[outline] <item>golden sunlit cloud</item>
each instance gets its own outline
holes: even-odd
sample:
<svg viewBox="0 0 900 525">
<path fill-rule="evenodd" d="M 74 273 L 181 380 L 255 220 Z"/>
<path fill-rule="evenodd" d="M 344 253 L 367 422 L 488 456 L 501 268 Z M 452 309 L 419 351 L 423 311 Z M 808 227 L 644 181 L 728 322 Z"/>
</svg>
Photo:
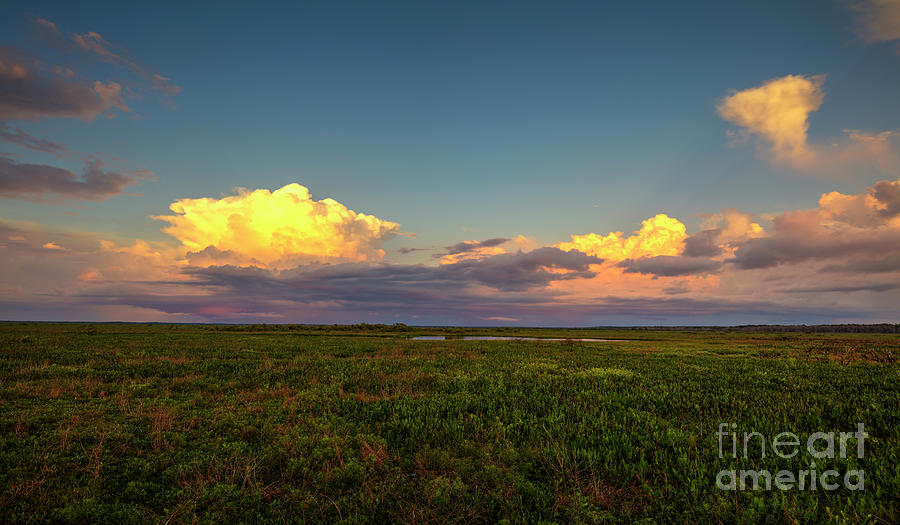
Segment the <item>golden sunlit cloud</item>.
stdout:
<svg viewBox="0 0 900 525">
<path fill-rule="evenodd" d="M 824 76 L 788 75 L 765 82 L 760 86 L 735 92 L 723 99 L 717 107 L 719 115 L 725 120 L 743 128 L 737 136 L 742 139 L 754 135 L 762 139 L 761 150 L 775 164 L 810 173 L 834 175 L 852 171 L 854 167 L 870 166 L 886 173 L 897 172 L 900 162 L 895 143 L 897 133 L 889 131 L 875 133 L 845 129 L 843 137 L 829 144 L 815 144 L 808 141 L 809 115 L 820 108 L 824 98 Z"/>
<path fill-rule="evenodd" d="M 238 194 L 221 198 L 179 199 L 169 206 L 174 215 L 156 216 L 152 218 L 170 223 L 163 231 L 176 238 L 191 252 L 201 252 L 210 248 L 218 255 L 218 263 L 245 264 L 250 260 L 253 264 L 275 268 L 283 268 L 305 262 L 334 260 L 361 261 L 380 260 L 384 255 L 381 244 L 399 234 L 399 224 L 382 220 L 374 216 L 355 212 L 333 199 L 313 200 L 307 188 L 295 183 L 274 191 L 259 189 L 254 191 L 240 190 Z"/>
<path fill-rule="evenodd" d="M 686 235 L 685 225 L 678 220 L 662 213 L 643 221 L 641 228 L 629 236 L 623 236 L 623 232 L 612 232 L 605 236 L 594 233 L 590 233 L 583 235 L 572 235 L 572 241 L 559 243 L 555 246 L 565 251 L 577 250 L 586 254 L 613 261 L 618 261 L 663 255 L 677 255 L 681 252 Z"/>
<path fill-rule="evenodd" d="M 820 107 L 824 98 L 823 86 L 824 76 L 789 75 L 784 77 L 771 80 L 758 87 L 736 92 L 724 99 L 718 106 L 718 112 L 722 118 L 745 129 L 750 133 L 759 135 L 771 145 L 771 152 L 776 163 L 798 166 L 807 165 L 814 156 L 807 143 L 808 116 Z"/>
</svg>

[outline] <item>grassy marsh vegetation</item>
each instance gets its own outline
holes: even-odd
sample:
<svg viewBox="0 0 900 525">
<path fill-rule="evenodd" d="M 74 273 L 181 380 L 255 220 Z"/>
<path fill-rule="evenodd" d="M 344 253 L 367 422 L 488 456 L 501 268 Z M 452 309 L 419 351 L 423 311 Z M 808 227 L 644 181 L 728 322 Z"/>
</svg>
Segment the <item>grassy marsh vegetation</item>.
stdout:
<svg viewBox="0 0 900 525">
<path fill-rule="evenodd" d="M 711 331 L 446 329 L 339 327 L 332 328 L 42 324 L 0 323 L 0 522 L 295 522 L 404 523 L 669 521 L 686 522 L 898 522 L 900 518 L 900 339 L 896 335 L 715 332 Z M 818 460 L 818 470 L 865 469 L 865 491 L 719 491 L 714 475 L 724 468 L 808 469 L 811 457 L 719 459 L 716 432 L 720 422 L 737 423 L 739 431 L 756 431 L 770 437 L 787 430 L 806 438 L 811 432 L 850 431 L 861 421 L 870 435 L 865 457 Z M 513 335 L 623 339 L 628 342 L 408 340 L 411 335 Z"/>
</svg>

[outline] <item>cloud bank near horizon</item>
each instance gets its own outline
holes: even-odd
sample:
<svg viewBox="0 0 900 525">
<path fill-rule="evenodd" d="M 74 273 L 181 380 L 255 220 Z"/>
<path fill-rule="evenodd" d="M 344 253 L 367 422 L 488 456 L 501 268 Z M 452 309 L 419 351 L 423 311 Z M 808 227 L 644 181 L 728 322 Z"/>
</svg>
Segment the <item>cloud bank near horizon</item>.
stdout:
<svg viewBox="0 0 900 525">
<path fill-rule="evenodd" d="M 0 290 L 0 316 L 16 319 L 40 311 L 59 316 L 68 304 L 94 319 L 121 319 L 121 314 L 144 320 L 310 322 L 353 321 L 476 324 L 506 323 L 588 325 L 625 323 L 652 324 L 775 322 L 881 321 L 900 298 L 900 179 L 879 181 L 860 194 L 824 193 L 816 208 L 787 211 L 766 220 L 731 208 L 707 215 L 699 230 L 691 234 L 680 220 L 661 213 L 647 219 L 631 235 L 620 232 L 576 234 L 570 240 L 544 246 L 523 236 L 458 242 L 432 264 L 385 263 L 381 246 L 398 233 L 401 225 L 356 212 L 331 199 L 314 200 L 306 188 L 296 183 L 277 190 L 246 190 L 223 198 L 179 199 L 172 204 L 173 215 L 158 217 L 170 224 L 165 228 L 180 244 L 112 240 L 93 234 L 50 231 L 34 224 L 0 222 L 0 250 L 11 275 Z"/>
</svg>

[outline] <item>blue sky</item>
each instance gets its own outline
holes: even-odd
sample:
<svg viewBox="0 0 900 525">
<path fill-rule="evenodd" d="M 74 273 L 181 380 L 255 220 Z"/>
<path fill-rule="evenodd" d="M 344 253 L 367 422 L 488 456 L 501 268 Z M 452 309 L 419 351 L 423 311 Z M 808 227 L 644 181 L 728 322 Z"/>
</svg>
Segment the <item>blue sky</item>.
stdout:
<svg viewBox="0 0 900 525">
<path fill-rule="evenodd" d="M 825 143 L 842 138 L 843 130 L 896 130 L 900 121 L 900 59 L 896 41 L 871 43 L 860 37 L 849 2 L 619 2 L 356 2 L 225 4 L 57 2 L 7 2 L 0 23 L 1 44 L 24 49 L 50 63 L 70 62 L 86 78 L 127 81 L 128 72 L 47 47 L 35 34 L 34 19 L 52 20 L 63 34 L 95 31 L 137 62 L 165 76 L 182 88 L 170 106 L 151 92 L 127 101 L 139 121 L 122 112 L 109 119 L 48 118 L 15 123 L 30 134 L 65 144 L 73 151 L 110 154 L 153 171 L 156 178 L 128 188 L 142 196 L 116 196 L 101 202 L 38 203 L 10 198 L 2 201 L 2 218 L 129 239 L 172 240 L 150 216 L 164 214 L 175 199 L 231 195 L 236 187 L 276 189 L 295 181 L 309 188 L 314 199 L 331 197 L 353 210 L 398 223 L 418 238 L 398 237 L 383 246 L 388 261 L 426 261 L 425 254 L 397 255 L 396 248 L 444 246 L 464 240 L 525 235 L 549 246 L 575 234 L 636 231 L 643 220 L 661 212 L 680 219 L 691 231 L 699 229 L 703 215 L 733 207 L 759 216 L 815 207 L 823 192 L 858 194 L 889 175 L 870 166 L 854 166 L 852 173 L 818 175 L 770 162 L 754 139 L 733 145 L 726 132 L 738 128 L 718 115 L 717 106 L 729 94 L 789 75 L 824 75 L 824 103 L 809 116 L 809 142 Z M 24 161 L 39 162 L 41 153 L 3 146 Z M 81 162 L 70 157 L 55 164 L 77 171 Z"/>
</svg>

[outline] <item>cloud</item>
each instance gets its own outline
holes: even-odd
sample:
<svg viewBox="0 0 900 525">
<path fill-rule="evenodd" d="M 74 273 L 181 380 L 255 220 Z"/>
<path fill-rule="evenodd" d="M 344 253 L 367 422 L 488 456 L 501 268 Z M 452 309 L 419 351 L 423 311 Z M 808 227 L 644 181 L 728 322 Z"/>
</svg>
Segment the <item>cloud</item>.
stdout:
<svg viewBox="0 0 900 525">
<path fill-rule="evenodd" d="M 851 4 L 851 8 L 855 13 L 858 34 L 866 43 L 890 42 L 900 39 L 900 0 L 864 0 Z"/>
<path fill-rule="evenodd" d="M 566 297 L 543 287 L 554 279 L 572 280 L 571 275 L 542 271 L 541 266 L 550 262 L 568 267 L 581 278 L 589 278 L 590 273 L 579 270 L 597 262 L 582 254 L 546 248 L 530 254 L 504 254 L 485 260 L 433 267 L 422 265 L 369 265 L 358 263 L 302 267 L 278 272 L 256 268 L 218 267 L 184 269 L 195 279 L 185 285 L 212 291 L 212 297 L 169 300 L 160 296 L 113 295 L 98 299 L 121 301 L 127 304 L 161 309 L 169 313 L 197 313 L 210 304 L 226 304 L 242 308 L 241 313 L 262 312 L 287 315 L 297 311 L 312 315 L 346 315 L 350 318 L 372 310 L 406 318 L 413 314 L 426 319 L 441 318 L 478 325 L 488 318 L 504 318 L 532 324 L 583 325 L 605 318 L 687 319 L 699 315 L 715 316 L 737 312 L 776 315 L 793 308 L 762 302 L 749 303 L 731 299 L 710 300 L 601 296 L 587 299 Z M 487 284 L 491 290 L 482 291 L 479 286 Z M 508 272 L 509 267 L 517 267 L 520 271 Z"/>
<path fill-rule="evenodd" d="M 868 195 L 871 196 L 874 202 L 872 204 L 878 214 L 887 219 L 892 219 L 900 214 L 900 178 L 896 181 L 880 181 L 867 191 Z"/>
<path fill-rule="evenodd" d="M 763 228 L 755 222 L 752 214 L 742 212 L 733 208 L 724 208 L 722 212 L 706 215 L 701 227 L 707 228 L 688 237 L 684 241 L 684 248 L 683 255 L 690 257 L 717 257 L 734 246 L 736 242 L 761 236 L 764 232 Z"/>
<path fill-rule="evenodd" d="M 819 108 L 824 98 L 823 84 L 824 76 L 789 75 L 784 77 L 771 80 L 760 86 L 736 92 L 725 98 L 717 107 L 720 116 L 724 119 L 762 137 L 771 144 L 771 151 L 776 162 L 791 165 L 803 165 L 809 162 L 813 155 L 807 143 L 808 115 Z"/>
<path fill-rule="evenodd" d="M 881 181 L 869 188 L 864 194 L 846 195 L 836 192 L 823 194 L 816 209 L 787 212 L 773 218 L 773 229 L 764 236 L 739 243 L 730 262 L 742 269 L 758 269 L 811 260 L 862 258 L 879 261 L 900 251 L 900 178 L 896 181 Z"/>
<path fill-rule="evenodd" d="M 725 120 L 742 128 L 743 137 L 756 136 L 760 138 L 760 149 L 774 164 L 809 173 L 836 175 L 857 168 L 870 168 L 886 173 L 896 173 L 900 167 L 900 158 L 897 153 L 897 132 L 887 131 L 874 133 L 856 130 L 844 130 L 845 136 L 829 144 L 813 144 L 808 141 L 809 115 L 820 108 L 824 98 L 824 76 L 788 75 L 765 82 L 756 87 L 734 92 L 722 100 L 717 107 L 719 115 Z"/>
<path fill-rule="evenodd" d="M 0 47 L 0 121 L 13 120 L 34 120 L 46 118 L 77 118 L 89 121 L 102 114 L 107 114 L 114 109 L 130 111 L 121 96 L 122 88 L 118 83 L 96 81 L 92 83 L 70 78 L 57 72 L 41 70 L 37 61 L 7 47 Z"/>
<path fill-rule="evenodd" d="M 420 251 L 430 251 L 436 249 L 433 245 L 432 247 L 402 247 L 395 250 L 400 254 L 404 255 Z"/>
<path fill-rule="evenodd" d="M 814 287 L 800 288 L 789 288 L 780 291 L 787 293 L 842 293 L 865 292 L 873 292 L 880 293 L 895 290 L 900 288 L 900 282 L 889 282 L 885 283 L 875 283 L 840 285 L 831 285 Z"/>
<path fill-rule="evenodd" d="M 442 264 L 451 264 L 466 260 L 474 260 L 481 259 L 505 253 L 507 251 L 501 246 L 511 240 L 508 238 L 493 238 L 482 241 L 464 241 L 445 248 L 446 252 L 441 254 L 435 254 L 434 258 L 440 258 Z"/>
<path fill-rule="evenodd" d="M 500 246 L 510 240 L 509 238 L 494 238 L 481 241 L 465 241 L 446 247 L 446 255 L 451 255 L 468 252 L 475 251 L 481 248 L 487 248 Z"/>
<path fill-rule="evenodd" d="M 21 51 L 8 47 L 0 47 L 0 141 L 60 158 L 71 155 L 66 146 L 53 141 L 32 136 L 27 131 L 8 125 L 7 121 L 20 120 L 32 121 L 53 118 L 73 118 L 90 121 L 99 116 L 110 118 L 118 111 L 132 112 L 124 100 L 126 90 L 119 82 L 86 81 L 68 67 L 51 66 Z M 150 171 L 119 168 L 111 169 L 95 155 L 84 157 L 84 167 L 79 174 L 64 168 L 38 163 L 20 163 L 13 160 L 14 154 L 0 155 L 0 197 L 45 202 L 57 202 L 69 199 L 101 201 L 124 192 L 126 188 L 154 176 Z M 74 50 L 80 43 L 89 47 L 90 52 L 130 69 L 141 68 L 136 64 L 113 51 L 113 47 L 96 33 L 89 33 L 71 41 L 66 40 L 52 22 L 38 18 L 34 24 L 52 45 Z"/>
<path fill-rule="evenodd" d="M 107 169 L 107 165 L 97 157 L 87 157 L 80 175 L 66 169 L 42 164 L 20 163 L 5 155 L 0 155 L 0 197 L 20 199 L 41 202 L 72 199 L 101 201 L 113 196 L 122 194 L 126 188 L 146 179 L 153 177 L 153 173 L 146 170 Z"/>
<path fill-rule="evenodd" d="M 208 246 L 202 250 L 193 252 L 189 252 L 185 255 L 185 259 L 190 265 L 203 267 L 229 265 L 262 267 L 266 264 L 254 258 L 245 256 L 232 250 L 220 250 L 214 246 Z"/>
<path fill-rule="evenodd" d="M 787 211 L 772 218 L 772 227 L 762 228 L 752 214 L 728 208 L 705 216 L 699 231 L 689 237 L 682 222 L 662 214 L 649 218 L 632 234 L 577 235 L 568 243 L 537 248 L 534 239 L 502 237 L 451 244 L 446 251 L 464 255 L 497 248 L 509 251 L 436 264 L 397 264 L 384 262 L 379 244 L 399 232 L 396 224 L 357 213 L 330 199 L 315 202 L 304 187 L 294 184 L 278 190 L 247 191 L 217 199 L 184 199 L 173 202 L 173 214 L 163 218 L 182 243 L 111 240 L 95 234 L 64 232 L 0 222 L 0 258 L 6 277 L 0 284 L 0 315 L 17 319 L 27 314 L 69 319 L 73 310 L 91 318 L 121 319 L 124 311 L 133 319 L 212 321 L 346 322 L 403 322 L 482 325 L 487 320 L 535 325 L 579 325 L 653 323 L 853 322 L 888 320 L 900 298 L 900 212 L 897 205 L 900 180 L 886 180 L 854 195 L 825 193 L 816 209 Z M 814 293 L 827 294 L 827 302 L 809 300 Z M 579 241 L 588 253 L 572 247 Z"/>
<path fill-rule="evenodd" d="M 629 236 L 623 236 L 623 232 L 613 232 L 604 236 L 593 233 L 582 235 L 571 235 L 571 242 L 557 243 L 557 247 L 563 250 L 577 250 L 584 253 L 612 261 L 617 261 L 662 255 L 678 255 L 682 250 L 684 241 L 687 237 L 685 226 L 679 221 L 664 214 L 659 214 L 643 221 L 641 228 Z"/>
<path fill-rule="evenodd" d="M 240 267 L 229 265 L 185 269 L 185 273 L 199 278 L 207 284 L 229 284 L 231 276 L 240 276 L 239 283 L 249 275 L 264 279 L 251 286 L 267 286 L 272 283 L 289 283 L 295 291 L 302 289 L 314 297 L 318 290 L 324 290 L 325 283 L 339 283 L 348 290 L 370 290 L 374 293 L 384 293 L 386 288 L 398 287 L 408 291 L 424 288 L 435 289 L 458 289 L 462 286 L 483 286 L 502 291 L 521 291 L 543 287 L 553 281 L 592 277 L 590 265 L 602 263 L 600 259 L 576 251 L 566 252 L 549 246 L 531 251 L 497 255 L 478 260 L 465 260 L 457 263 L 434 266 L 373 264 L 358 262 L 323 264 L 316 263 L 280 270 L 273 270 L 256 267 Z"/>
<path fill-rule="evenodd" d="M 673 276 L 696 275 L 706 274 L 718 270 L 722 263 L 718 261 L 704 257 L 676 256 L 663 255 L 659 256 L 636 259 L 628 259 L 617 264 L 618 267 L 623 268 L 626 273 L 635 273 L 669 277 Z"/>
<path fill-rule="evenodd" d="M 622 297 L 604 295 L 587 298 L 571 298 L 551 293 L 542 288 L 480 292 L 478 287 L 442 273 L 442 267 L 383 265 L 374 267 L 356 262 L 310 270 L 301 268 L 277 273 L 256 268 L 216 267 L 188 270 L 196 279 L 172 289 L 160 290 L 166 284 L 138 291 L 123 289 L 81 294 L 77 299 L 88 304 L 119 305 L 159 311 L 161 315 L 183 315 L 190 319 L 235 321 L 272 318 L 285 322 L 300 320 L 304 322 L 356 322 L 368 318 L 371 322 L 414 321 L 419 323 L 483 325 L 489 319 L 531 325 L 586 326 L 618 323 L 622 324 L 774 322 L 787 318 L 802 321 L 827 320 L 861 314 L 860 309 L 818 308 L 806 304 L 795 306 L 768 301 L 729 298 L 659 297 Z M 193 286 L 204 290 L 206 294 L 184 293 Z"/>
<path fill-rule="evenodd" d="M 824 219 L 839 222 L 858 227 L 869 227 L 885 224 L 900 215 L 900 178 L 896 181 L 880 181 L 868 189 L 865 194 L 847 195 L 837 192 L 824 193 L 818 202 Z"/>
<path fill-rule="evenodd" d="M 67 51 L 78 51 L 88 55 L 98 60 L 132 72 L 141 77 L 151 89 L 157 90 L 170 97 L 182 92 L 182 88 L 172 83 L 170 79 L 128 57 L 126 51 L 103 38 L 99 33 L 92 31 L 83 34 L 73 33 L 67 38 L 59 29 L 56 24 L 48 20 L 38 18 L 33 21 L 37 35 L 54 48 Z"/>
<path fill-rule="evenodd" d="M 311 261 L 378 261 L 385 255 L 380 245 L 399 234 L 399 225 L 370 215 L 355 212 L 333 199 L 313 200 L 307 188 L 295 183 L 273 191 L 262 189 L 252 191 L 241 189 L 238 194 L 221 198 L 179 199 L 170 205 L 170 210 L 175 214 L 152 217 L 171 224 L 162 230 L 176 238 L 197 257 L 209 247 L 215 248 L 217 258 L 229 253 L 237 258 L 231 264 L 243 264 L 252 259 L 267 267 L 284 268 Z"/>
<path fill-rule="evenodd" d="M 827 273 L 837 273 L 857 275 L 863 275 L 875 273 L 881 273 L 896 272 L 900 271 L 900 250 L 889 252 L 885 255 L 872 255 L 861 257 L 850 257 L 848 261 L 842 263 L 830 264 L 823 266 L 821 271 Z"/>
<path fill-rule="evenodd" d="M 703 230 L 688 237 L 684 241 L 684 246 L 683 255 L 689 257 L 713 257 L 718 255 L 723 251 L 719 244 L 718 239 L 723 231 L 719 228 L 711 229 Z"/>
<path fill-rule="evenodd" d="M 819 260 L 865 254 L 871 256 L 876 256 L 900 246 L 900 231 L 893 229 L 828 228 L 821 223 L 821 217 L 817 210 L 807 212 L 801 211 L 784 213 L 776 218 L 773 223 L 774 227 L 771 235 L 763 238 L 753 239 L 743 243 L 738 247 L 733 258 L 728 261 L 743 269 L 756 269 L 773 267 L 782 264 L 795 263 L 812 259 Z"/>
<path fill-rule="evenodd" d="M 18 128 L 11 128 L 0 121 L 0 141 L 3 141 L 36 151 L 49 154 L 60 157 L 66 154 L 67 148 L 63 145 L 49 140 L 37 138 Z"/>
<path fill-rule="evenodd" d="M 0 254 L 6 278 L 0 283 L 0 318 L 14 319 L 121 320 L 268 322 L 404 322 L 483 325 L 486 320 L 534 325 L 671 324 L 781 322 L 819 322 L 831 320 L 880 319 L 897 297 L 892 290 L 836 295 L 827 307 L 810 304 L 805 292 L 773 294 L 767 275 L 748 274 L 729 264 L 713 277 L 674 276 L 656 281 L 640 274 L 624 274 L 616 267 L 617 276 L 595 273 L 606 266 L 598 257 L 549 247 L 444 265 L 403 265 L 369 261 L 313 263 L 282 269 L 230 265 L 192 266 L 183 261 L 185 249 L 142 241 L 114 241 L 89 233 L 49 231 L 39 226 L 0 221 Z M 807 278 L 770 281 L 775 287 L 789 281 L 797 287 L 814 287 L 821 278 L 804 272 Z M 234 255 L 211 249 L 201 255 L 218 261 Z M 715 284 L 728 273 L 733 286 L 719 289 Z M 65 250 L 44 248 L 49 242 Z M 625 286 L 609 287 L 620 280 Z M 599 287 L 590 287 L 599 278 Z"/>
<path fill-rule="evenodd" d="M 576 251 L 565 251 L 551 247 L 545 247 L 526 252 L 521 252 L 514 254 L 502 254 L 476 260 L 467 259 L 456 263 L 442 265 L 439 269 L 457 279 L 472 280 L 500 290 L 523 290 L 539 286 L 544 286 L 551 281 L 593 277 L 594 273 L 589 270 L 590 265 L 603 263 L 602 259 Z"/>
</svg>

